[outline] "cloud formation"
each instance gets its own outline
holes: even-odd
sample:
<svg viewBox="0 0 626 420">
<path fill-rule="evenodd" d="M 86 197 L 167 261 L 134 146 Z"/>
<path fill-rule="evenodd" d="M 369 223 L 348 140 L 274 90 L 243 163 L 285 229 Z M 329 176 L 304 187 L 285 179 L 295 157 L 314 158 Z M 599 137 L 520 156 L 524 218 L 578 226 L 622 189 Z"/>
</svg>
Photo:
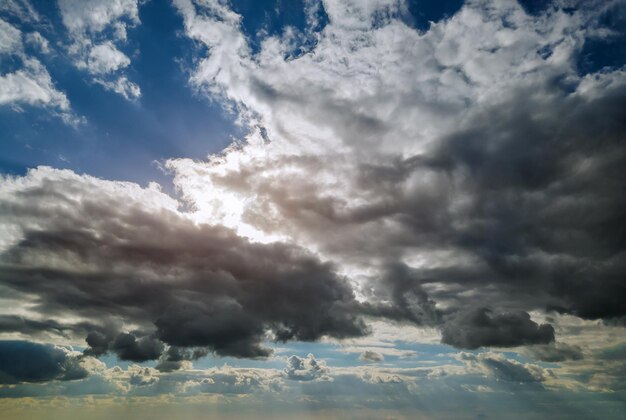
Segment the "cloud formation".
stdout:
<svg viewBox="0 0 626 420">
<path fill-rule="evenodd" d="M 0 384 L 14 384 L 22 382 L 45 382 L 55 380 L 78 380 L 86 377 L 88 373 L 86 369 L 80 365 L 79 353 L 69 351 L 64 348 L 51 345 L 40 344 L 24 341 L 0 341 Z"/>
<path fill-rule="evenodd" d="M 250 132 L 245 138 L 203 161 L 180 158 L 166 161 L 181 200 L 165 195 L 155 183 L 147 188 L 41 167 L 22 177 L 4 178 L 0 199 L 2 242 L 0 281 L 14 299 L 29 303 L 21 322 L 7 318 L 3 328 L 20 332 L 40 329 L 88 339 L 87 354 L 115 353 L 121 360 L 159 360 L 159 371 L 173 371 L 194 359 L 194 351 L 260 359 L 271 354 L 262 342 L 359 337 L 368 333 L 367 321 L 374 318 L 441 330 L 443 343 L 462 348 L 535 346 L 539 360 L 576 359 L 576 352 L 557 346 L 554 326 L 533 319 L 530 313 L 564 313 L 587 319 L 619 320 L 626 316 L 623 212 L 624 196 L 626 72 L 618 67 L 584 75 L 576 63 L 587 40 L 610 36 L 602 23 L 606 12 L 624 7 L 620 2 L 565 3 L 531 14 L 515 1 L 470 0 L 454 15 L 420 31 L 406 22 L 407 6 L 398 0 L 359 2 L 332 0 L 307 5 L 307 26 L 263 37 L 256 50 L 242 29 L 242 17 L 221 1 L 175 0 L 187 36 L 203 46 L 189 81 L 194 90 L 222 103 Z M 72 38 L 71 55 L 100 84 L 132 99 L 141 93 L 124 72 L 131 60 L 120 50 L 129 27 L 139 24 L 137 1 L 91 2 L 79 9 L 73 0 L 59 2 L 63 21 Z M 6 26 L 0 48 L 13 51 L 18 44 L 16 32 Z"/>
<path fill-rule="evenodd" d="M 241 17 L 218 2 L 198 2 L 176 1 L 188 35 L 208 48 L 189 80 L 193 85 L 235 111 L 253 129 L 245 141 L 201 162 L 178 158 L 167 163 L 185 200 L 192 205 L 198 220 L 216 220 L 260 241 L 287 238 L 315 250 L 353 278 L 359 295 L 366 299 L 368 315 L 442 328 L 445 342 L 464 347 L 544 344 L 555 340 L 550 325 L 538 325 L 526 315 L 535 310 L 572 314 L 588 319 L 624 317 L 624 235 L 621 227 L 626 151 L 623 146 L 626 73 L 618 67 L 591 74 L 580 73 L 576 60 L 587 40 L 610 37 L 602 18 L 624 8 L 620 2 L 572 2 L 530 13 L 515 1 L 468 1 L 459 12 L 421 32 L 405 24 L 402 1 L 359 2 L 323 1 L 328 23 L 317 31 L 290 32 L 264 38 L 259 52 L 253 52 L 241 30 Z M 481 314 L 483 322 L 475 316 L 460 327 L 462 313 Z"/>
<path fill-rule="evenodd" d="M 224 227 L 195 223 L 176 209 L 178 203 L 156 189 L 143 189 L 134 184 L 113 182 L 47 168 L 38 168 L 22 178 L 5 178 L 0 200 L 3 230 L 14 234 L 5 244 L 0 271 L 0 282 L 32 304 L 36 315 L 62 319 L 70 314 L 84 319 L 84 324 L 75 326 L 76 334 L 92 328 L 87 336 L 88 354 L 99 355 L 113 350 L 122 360 L 143 361 L 158 358 L 163 348 L 159 340 L 172 346 L 206 347 L 218 354 L 242 357 L 264 357 L 271 353 L 260 344 L 264 339 L 313 341 L 325 335 L 339 338 L 364 335 L 367 328 L 354 309 L 357 304 L 350 286 L 332 270 L 332 266 L 321 262 L 301 248 L 286 244 L 253 244 Z M 33 328 L 46 325 L 25 322 Z M 71 330 L 72 326 L 58 327 Z"/>
<path fill-rule="evenodd" d="M 17 26 L 3 19 L 3 13 L 8 13 L 22 22 L 39 19 L 30 3 L 22 3 L 8 2 L 0 10 L 0 60 L 17 63 L 7 71 L 3 71 L 0 75 L 0 106 L 10 106 L 14 109 L 19 110 L 24 106 L 40 107 L 50 110 L 53 115 L 57 115 L 67 123 L 73 125 L 80 123 L 81 119 L 74 115 L 71 110 L 69 101 L 65 93 L 59 90 L 53 81 L 48 70 L 37 57 L 27 53 L 25 49 L 25 44 L 36 44 L 41 51 L 46 53 L 48 48 L 48 41 L 37 32 L 24 34 Z"/>
<path fill-rule="evenodd" d="M 69 34 L 71 41 L 68 50 L 78 68 L 86 70 L 92 77 L 94 82 L 131 100 L 139 98 L 141 94 L 140 86 L 129 80 L 123 70 L 131 64 L 130 58 L 119 49 L 127 42 L 127 31 L 140 23 L 139 16 L 139 0 L 118 0 L 110 1 L 90 0 L 86 1 L 66 0 L 59 0 L 58 4 L 61 15 L 62 21 Z"/>
</svg>

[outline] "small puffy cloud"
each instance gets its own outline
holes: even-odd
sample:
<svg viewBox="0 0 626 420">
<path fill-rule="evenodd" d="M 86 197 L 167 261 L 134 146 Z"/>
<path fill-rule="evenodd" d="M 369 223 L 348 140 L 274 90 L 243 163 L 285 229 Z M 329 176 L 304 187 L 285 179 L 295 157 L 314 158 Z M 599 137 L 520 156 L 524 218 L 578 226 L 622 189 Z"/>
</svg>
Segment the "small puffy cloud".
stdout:
<svg viewBox="0 0 626 420">
<path fill-rule="evenodd" d="M 321 379 L 328 379 L 329 370 L 323 361 L 318 361 L 313 354 L 308 354 L 305 359 L 294 354 L 287 359 L 287 367 L 283 370 L 287 379 L 298 381 L 309 381 Z"/>
<path fill-rule="evenodd" d="M 87 370 L 81 365 L 78 354 L 61 347 L 24 341 L 0 341 L 0 384 L 13 384 L 23 382 L 43 382 L 55 380 L 64 381 L 82 379 L 88 375 Z"/>
<path fill-rule="evenodd" d="M 123 70 L 131 64 L 130 58 L 119 49 L 126 42 L 127 28 L 139 25 L 139 0 L 116 0 L 112 1 L 94 0 L 83 1 L 71 0 L 59 0 L 59 7 L 63 23 L 69 32 L 72 43 L 68 46 L 68 50 L 78 68 L 85 69 L 93 78 L 92 80 L 106 89 L 121 95 L 129 101 L 140 97 L 140 88 L 136 83 L 129 81 Z"/>
<path fill-rule="evenodd" d="M 375 363 L 384 361 L 384 356 L 380 353 L 375 351 L 369 350 L 367 350 L 360 354 L 359 359 L 360 361 L 367 362 L 373 362 Z"/>
<path fill-rule="evenodd" d="M 59 0 L 59 7 L 64 25 L 71 33 L 97 33 L 102 31 L 110 24 L 120 19 L 127 19 L 131 24 L 135 24 L 139 22 L 138 11 L 138 0 L 113 0 L 109 1 L 97 0 Z"/>
<path fill-rule="evenodd" d="M 123 53 L 117 49 L 111 41 L 108 41 L 91 48 L 87 61 L 87 69 L 94 74 L 105 74 L 110 73 L 122 68 L 127 67 L 130 63 L 130 59 Z"/>
<path fill-rule="evenodd" d="M 48 42 L 37 32 L 29 33 L 24 37 L 21 30 L 0 18 L 0 61 L 4 55 L 17 58 L 20 65 L 15 70 L 0 75 L 0 106 L 7 105 L 19 111 L 24 105 L 46 108 L 64 120 L 67 124 L 76 125 L 80 123 L 81 119 L 73 114 L 70 109 L 70 104 L 65 94 L 57 89 L 46 67 L 36 58 L 25 53 L 23 39 L 27 43 L 35 45 L 44 53 L 48 53 Z"/>
<path fill-rule="evenodd" d="M 0 105 L 10 105 L 16 107 L 23 105 L 37 106 L 47 108 L 64 120 L 67 124 L 74 125 L 80 124 L 83 120 L 71 112 L 69 101 L 64 93 L 58 90 L 54 84 L 50 75 L 45 67 L 36 58 L 28 58 L 24 60 L 24 67 L 14 72 L 0 75 Z"/>
</svg>

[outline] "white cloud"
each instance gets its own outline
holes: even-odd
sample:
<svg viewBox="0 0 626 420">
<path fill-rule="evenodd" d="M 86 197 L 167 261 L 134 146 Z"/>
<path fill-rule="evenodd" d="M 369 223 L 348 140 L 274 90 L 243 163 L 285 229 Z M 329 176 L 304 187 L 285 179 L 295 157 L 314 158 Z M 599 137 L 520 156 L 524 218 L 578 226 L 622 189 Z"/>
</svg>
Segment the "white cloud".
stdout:
<svg viewBox="0 0 626 420">
<path fill-rule="evenodd" d="M 31 32 L 26 35 L 26 42 L 38 49 L 44 54 L 48 54 L 50 51 L 49 45 L 49 41 L 43 36 L 38 32 Z"/>
<path fill-rule="evenodd" d="M 0 19 L 0 61 L 4 55 L 16 58 L 21 65 L 14 71 L 0 74 L 0 105 L 8 105 L 19 111 L 21 105 L 27 105 L 47 108 L 70 125 L 78 125 L 82 120 L 71 112 L 69 101 L 65 94 L 57 89 L 46 67 L 36 58 L 28 55 L 24 52 L 23 37 L 22 31 L 16 27 Z M 36 44 L 44 54 L 48 52 L 48 43 L 38 32 L 28 34 L 25 38 L 26 42 Z"/>
<path fill-rule="evenodd" d="M 70 112 L 70 104 L 65 94 L 56 89 L 50 75 L 45 67 L 37 60 L 33 58 L 29 58 L 24 61 L 24 67 L 17 71 L 0 76 L 0 105 L 12 105 L 17 106 L 24 104 L 35 106 L 47 107 L 57 112 L 68 124 L 72 125 L 79 124 L 81 120 Z"/>
<path fill-rule="evenodd" d="M 141 95 L 141 90 L 139 86 L 135 83 L 128 80 L 127 76 L 121 76 L 114 80 L 93 79 L 95 82 L 101 85 L 107 89 L 117 93 L 121 95 L 128 100 L 133 100 L 139 98 Z"/>
<path fill-rule="evenodd" d="M 126 19 L 132 24 L 139 24 L 138 5 L 138 0 L 59 0 L 59 7 L 63 22 L 67 29 L 75 34 L 88 33 L 94 34 L 102 31 L 116 20 L 122 19 Z"/>
<path fill-rule="evenodd" d="M 130 58 L 119 49 L 126 41 L 128 28 L 133 27 L 139 24 L 139 0 L 116 0 L 112 1 L 94 0 L 83 1 L 73 0 L 58 0 L 63 23 L 69 32 L 72 43 L 67 47 L 77 67 L 85 70 L 92 76 L 92 80 L 107 89 L 120 95 L 130 100 L 140 97 L 140 87 L 135 83 L 128 80 L 128 76 L 122 71 L 131 64 Z"/>
<path fill-rule="evenodd" d="M 14 53 L 18 51 L 22 48 L 21 31 L 15 27 L 4 20 L 0 19 L 0 54 L 9 54 Z"/>
<path fill-rule="evenodd" d="M 94 74 L 105 74 L 113 72 L 119 69 L 127 67 L 130 63 L 130 59 L 123 53 L 117 49 L 115 47 L 112 42 L 108 41 L 91 48 L 87 62 L 87 67 L 90 72 Z"/>
</svg>

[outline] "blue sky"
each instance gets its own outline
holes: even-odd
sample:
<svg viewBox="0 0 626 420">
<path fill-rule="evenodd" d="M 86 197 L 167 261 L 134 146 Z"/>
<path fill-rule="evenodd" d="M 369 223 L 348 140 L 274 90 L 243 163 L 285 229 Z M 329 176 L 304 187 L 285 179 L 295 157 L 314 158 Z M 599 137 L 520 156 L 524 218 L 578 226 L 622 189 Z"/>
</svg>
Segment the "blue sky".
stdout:
<svg viewBox="0 0 626 420">
<path fill-rule="evenodd" d="M 624 187 L 626 160 L 626 3 L 622 0 L 587 1 L 477 0 L 229 0 L 4 0 L 0 5 L 0 409 L 9 418 L 198 418 L 209 413 L 217 418 L 621 418 L 626 407 Z"/>
</svg>

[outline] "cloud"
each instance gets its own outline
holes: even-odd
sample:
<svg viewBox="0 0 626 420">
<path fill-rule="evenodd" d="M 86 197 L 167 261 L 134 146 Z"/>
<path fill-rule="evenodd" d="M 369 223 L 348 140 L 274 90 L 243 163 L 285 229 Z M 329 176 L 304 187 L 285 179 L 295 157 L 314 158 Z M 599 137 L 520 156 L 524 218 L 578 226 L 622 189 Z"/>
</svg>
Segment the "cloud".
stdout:
<svg viewBox="0 0 626 420">
<path fill-rule="evenodd" d="M 100 78 L 94 79 L 94 82 L 103 86 L 107 89 L 115 92 L 121 95 L 128 100 L 132 100 L 137 98 L 141 96 L 141 92 L 140 88 L 136 83 L 132 82 L 125 76 L 121 76 L 114 81 L 108 81 Z"/>
<path fill-rule="evenodd" d="M 586 41 L 603 33 L 603 17 L 615 4 L 594 3 L 594 7 L 553 7 L 532 15 L 515 1 L 469 1 L 452 17 L 433 24 L 423 33 L 404 23 L 402 2 L 323 2 L 329 22 L 317 31 L 314 45 L 301 41 L 310 35 L 290 32 L 262 38 L 259 52 L 252 51 L 241 29 L 241 17 L 218 2 L 179 1 L 175 3 L 184 21 L 187 35 L 205 46 L 189 82 L 236 113 L 251 130 L 245 140 L 202 162 L 183 158 L 167 161 L 182 196 L 200 220 L 218 221 L 257 241 L 292 240 L 314 250 L 349 277 L 365 303 L 361 309 L 371 316 L 441 328 L 448 342 L 460 346 L 545 344 L 555 340 L 552 326 L 535 324 L 527 315 L 529 311 L 556 312 L 592 319 L 623 317 L 624 241 L 621 226 L 626 151 L 621 140 L 625 126 L 626 72 L 616 67 L 593 74 L 580 74 L 576 63 Z M 481 328 L 477 317 L 485 307 L 494 308 Z M 456 325 L 466 326 L 475 335 L 466 337 Z M 466 325 L 459 319 L 466 313 L 475 315 Z"/>
<path fill-rule="evenodd" d="M 580 346 L 557 342 L 547 345 L 528 346 L 525 350 L 532 358 L 546 362 L 561 362 L 571 360 L 575 361 L 577 360 L 581 360 L 585 357 Z"/>
<path fill-rule="evenodd" d="M 59 0 L 59 7 L 64 24 L 72 33 L 97 33 L 102 31 L 114 22 L 121 19 L 126 19 L 131 23 L 139 23 L 138 10 L 138 5 L 136 0 L 115 0 L 111 1 L 91 0 L 86 1 L 72 0 Z"/>
<path fill-rule="evenodd" d="M 40 20 L 40 16 L 29 0 L 4 0 L 0 5 L 0 12 L 3 12 L 15 17 L 24 22 L 37 22 Z"/>
<path fill-rule="evenodd" d="M 359 356 L 359 360 L 361 361 L 368 362 L 380 362 L 384 361 L 384 355 L 376 351 L 366 350 Z"/>
<path fill-rule="evenodd" d="M 16 61 L 17 65 L 13 70 L 0 74 L 0 106 L 10 106 L 17 110 L 25 105 L 46 108 L 55 115 L 63 119 L 67 124 L 78 125 L 82 120 L 71 112 L 70 103 L 66 95 L 56 87 L 46 67 L 36 57 L 25 54 L 23 39 L 28 43 L 37 43 L 43 52 L 47 52 L 47 42 L 39 33 L 28 33 L 25 37 L 19 28 L 0 18 L 0 59 L 6 57 Z M 17 3 L 8 3 L 9 11 L 20 10 Z M 16 12 L 22 21 L 28 17 Z M 21 4 L 31 6 L 27 1 Z"/>
<path fill-rule="evenodd" d="M 535 383 L 542 382 L 553 375 L 552 371 L 533 364 L 523 364 L 515 360 L 509 359 L 498 353 L 489 352 L 476 355 L 467 353 L 461 353 L 456 357 L 463 362 L 471 369 L 477 369 L 481 372 L 500 380 L 521 383 Z"/>
<path fill-rule="evenodd" d="M 24 68 L 15 72 L 6 74 L 0 77 L 0 105 L 9 104 L 26 104 L 36 106 L 47 106 L 64 111 L 69 111 L 69 102 L 65 94 L 59 91 L 55 88 L 49 73 L 43 65 L 36 59 L 27 59 L 24 64 Z"/>
<path fill-rule="evenodd" d="M 86 1 L 66 0 L 59 0 L 59 8 L 64 26 L 69 32 L 71 43 L 67 48 L 77 67 L 85 70 L 93 77 L 93 81 L 107 89 L 121 95 L 129 100 L 138 99 L 141 95 L 141 90 L 137 84 L 128 80 L 128 76 L 122 71 L 131 64 L 130 58 L 119 49 L 127 40 L 127 30 L 139 24 L 139 2 L 135 0 L 117 0 L 113 1 L 91 0 Z"/>
<path fill-rule="evenodd" d="M 65 333 L 88 338 L 88 354 L 114 353 L 132 360 L 158 360 L 163 371 L 178 369 L 183 360 L 171 348 L 203 348 L 221 355 L 256 358 L 270 355 L 262 341 L 360 337 L 367 333 L 366 317 L 442 330 L 442 342 L 459 347 L 549 345 L 556 340 L 552 325 L 535 323 L 528 312 L 557 312 L 594 320 L 624 317 L 624 241 L 621 227 L 626 151 L 621 140 L 625 126 L 626 72 L 615 67 L 590 75 L 580 75 L 575 63 L 587 39 L 601 33 L 604 8 L 550 8 L 539 14 L 529 14 L 515 1 L 469 1 L 454 15 L 420 31 L 406 24 L 406 7 L 400 1 L 324 2 L 329 22 L 263 37 L 256 52 L 242 29 L 242 18 L 221 1 L 175 1 L 186 35 L 203 45 L 189 81 L 195 89 L 223 103 L 250 131 L 245 138 L 206 160 L 172 159 L 165 164 L 172 171 L 180 202 L 154 189 L 41 168 L 8 180 L 0 196 L 4 237 L 0 281 L 15 293 L 33 297 L 34 319 L 58 319 L 69 314 L 81 317 L 92 327 L 69 328 Z M 82 9 L 70 0 L 59 3 L 62 16 L 73 41 L 68 50 L 94 81 L 131 99 L 141 94 L 123 71 L 132 64 L 122 49 L 127 29 L 138 24 L 138 2 L 88 2 Z"/>
<path fill-rule="evenodd" d="M 167 351 L 163 352 L 159 361 L 156 367 L 156 369 L 162 372 L 169 372 L 190 367 L 190 361 L 204 357 L 208 354 L 208 350 L 204 348 L 199 348 L 187 349 L 174 346 L 170 346 Z"/>
<path fill-rule="evenodd" d="M 13 53 L 21 48 L 21 31 L 9 23 L 5 21 L 0 19 L 0 54 Z"/>
<path fill-rule="evenodd" d="M 445 323 L 442 332 L 442 343 L 449 344 L 459 348 L 474 349 L 481 347 L 512 347 L 533 344 L 546 344 L 554 341 L 554 328 L 548 324 L 538 324 L 531 320 L 530 315 L 525 312 L 501 313 L 493 313 L 485 308 L 479 308 L 468 313 L 460 313 L 456 319 Z"/>
<path fill-rule="evenodd" d="M 29 32 L 25 37 L 25 41 L 36 48 L 44 54 L 50 53 L 50 45 L 48 40 L 40 33 L 35 31 L 36 32 Z"/>
<path fill-rule="evenodd" d="M 139 361 L 157 359 L 163 347 L 156 339 L 172 346 L 205 347 L 218 354 L 240 357 L 265 357 L 271 352 L 260 344 L 264 339 L 313 341 L 325 336 L 341 338 L 364 335 L 368 329 L 353 308 L 358 305 L 350 286 L 335 274 L 331 265 L 323 263 L 301 248 L 282 243 L 254 244 L 222 227 L 195 223 L 177 210 L 178 202 L 155 189 L 144 189 L 135 184 L 107 181 L 44 167 L 30 171 L 25 177 L 5 178 L 0 200 L 1 221 L 5 232 L 17 232 L 14 238 L 6 238 L 0 266 L 0 283 L 18 293 L 36 297 L 31 311 L 46 317 L 74 315 L 89 321 L 93 329 L 86 337 L 90 348 L 87 353 L 97 355 L 113 350 L 121 359 Z M 139 326 L 130 333 L 125 325 Z"/>
<path fill-rule="evenodd" d="M 95 74 L 104 74 L 113 72 L 119 69 L 127 67 L 130 63 L 130 59 L 124 54 L 115 48 L 112 42 L 108 41 L 101 44 L 94 46 L 89 53 L 87 64 L 88 71 Z"/>
<path fill-rule="evenodd" d="M 64 348 L 24 341 L 0 341 L 0 384 L 13 384 L 23 382 L 42 382 L 54 380 L 64 381 L 81 379 L 87 376 L 88 372 L 80 365 L 79 360 L 75 353 L 69 351 Z"/>
<path fill-rule="evenodd" d="M 288 379 L 298 381 L 309 381 L 321 379 L 326 380 L 328 377 L 329 370 L 328 369 L 323 361 L 318 361 L 312 354 L 308 354 L 306 358 L 303 358 L 296 355 L 290 356 L 287 360 L 287 366 L 284 370 L 285 375 Z"/>
</svg>

